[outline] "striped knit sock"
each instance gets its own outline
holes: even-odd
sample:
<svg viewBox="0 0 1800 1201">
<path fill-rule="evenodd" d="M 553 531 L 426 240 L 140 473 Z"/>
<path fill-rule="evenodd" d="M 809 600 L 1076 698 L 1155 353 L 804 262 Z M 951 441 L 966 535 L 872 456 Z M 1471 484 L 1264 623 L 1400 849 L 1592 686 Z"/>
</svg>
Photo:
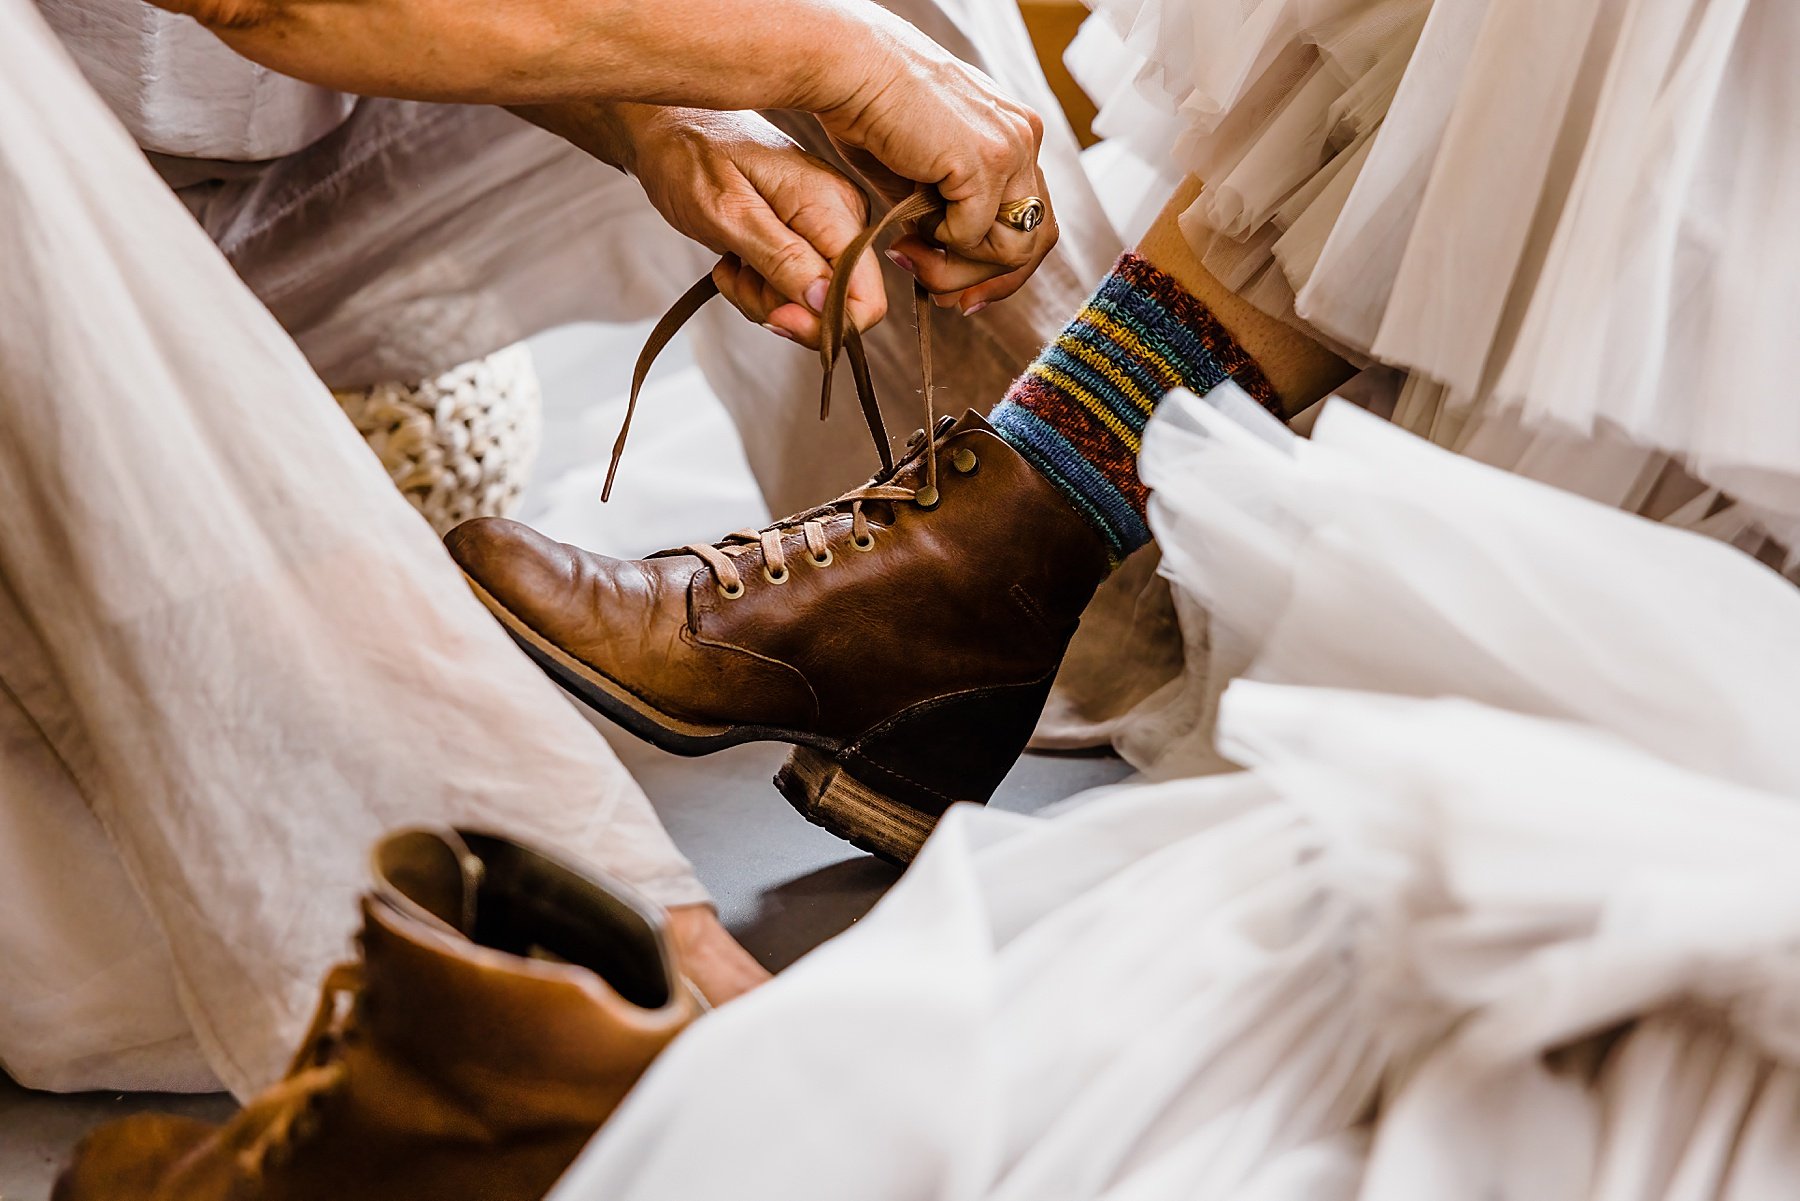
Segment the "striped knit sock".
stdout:
<svg viewBox="0 0 1800 1201">
<path fill-rule="evenodd" d="M 1140 257 L 1127 252 L 1063 333 L 1045 349 L 988 418 L 998 433 L 1050 479 L 1097 528 L 1118 560 L 1152 539 L 1146 523 L 1147 493 L 1135 469 L 1142 433 L 1153 409 L 1168 391 L 1180 386 L 1202 395 L 1229 378 L 1279 417 L 1282 405 L 1262 371 L 1203 304 L 1171 278 Z"/>
</svg>

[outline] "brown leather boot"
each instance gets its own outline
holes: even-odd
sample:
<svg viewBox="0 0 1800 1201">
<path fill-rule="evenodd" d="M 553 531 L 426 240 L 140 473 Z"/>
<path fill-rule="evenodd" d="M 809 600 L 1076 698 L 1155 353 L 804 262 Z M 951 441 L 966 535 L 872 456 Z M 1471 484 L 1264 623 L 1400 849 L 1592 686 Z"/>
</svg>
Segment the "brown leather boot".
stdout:
<svg viewBox="0 0 1800 1201">
<path fill-rule="evenodd" d="M 700 1012 L 699 1002 L 675 970 L 660 911 L 616 885 L 576 871 L 504 839 L 475 833 L 411 831 L 388 838 L 376 850 L 374 891 L 365 898 L 361 962 L 336 968 L 326 980 L 318 1016 L 288 1075 L 221 1128 L 152 1114 L 126 1119 L 89 1135 L 55 1188 L 52 1201 L 525 1201 L 542 1197 L 663 1047 Z"/>
<path fill-rule="evenodd" d="M 775 779 L 780 792 L 807 818 L 862 847 L 895 861 L 909 861 L 952 801 L 986 802 L 1027 744 L 1078 619 L 1110 565 L 1104 541 L 1050 482 L 971 411 L 959 422 L 942 421 L 931 446 L 918 434 L 908 457 L 861 489 L 766 528 L 633 561 L 611 559 L 555 542 L 514 521 L 480 518 L 454 529 L 446 543 L 481 599 L 542 668 L 585 702 L 664 750 L 692 756 L 753 740 L 779 740 L 799 747 Z"/>
</svg>

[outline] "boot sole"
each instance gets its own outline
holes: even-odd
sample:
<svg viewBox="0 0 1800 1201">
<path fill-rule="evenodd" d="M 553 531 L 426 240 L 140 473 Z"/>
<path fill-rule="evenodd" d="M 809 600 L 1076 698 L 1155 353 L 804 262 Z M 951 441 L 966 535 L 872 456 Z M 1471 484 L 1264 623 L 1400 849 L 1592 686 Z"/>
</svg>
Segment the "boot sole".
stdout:
<svg viewBox="0 0 1800 1201">
<path fill-rule="evenodd" d="M 842 752 L 842 744 L 802 731 L 762 725 L 711 725 L 695 723 L 663 712 L 623 686 L 545 639 L 465 573 L 464 577 L 476 597 L 540 669 L 579 700 L 640 739 L 667 752 L 686 757 L 698 757 L 750 742 L 782 742 L 796 748 L 774 777 L 776 788 L 802 817 L 868 853 L 902 866 L 911 863 L 937 820 L 858 781 L 831 757 Z"/>
</svg>

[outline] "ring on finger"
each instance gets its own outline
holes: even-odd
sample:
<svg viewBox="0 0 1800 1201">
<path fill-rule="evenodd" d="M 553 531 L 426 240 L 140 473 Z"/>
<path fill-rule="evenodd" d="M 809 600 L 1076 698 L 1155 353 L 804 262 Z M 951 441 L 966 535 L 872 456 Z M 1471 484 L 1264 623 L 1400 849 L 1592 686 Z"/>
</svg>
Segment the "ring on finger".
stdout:
<svg viewBox="0 0 1800 1201">
<path fill-rule="evenodd" d="M 995 218 L 1001 223 L 1021 232 L 1030 233 L 1042 224 L 1047 212 L 1045 203 L 1039 196 L 1031 195 L 1002 204 Z"/>
</svg>

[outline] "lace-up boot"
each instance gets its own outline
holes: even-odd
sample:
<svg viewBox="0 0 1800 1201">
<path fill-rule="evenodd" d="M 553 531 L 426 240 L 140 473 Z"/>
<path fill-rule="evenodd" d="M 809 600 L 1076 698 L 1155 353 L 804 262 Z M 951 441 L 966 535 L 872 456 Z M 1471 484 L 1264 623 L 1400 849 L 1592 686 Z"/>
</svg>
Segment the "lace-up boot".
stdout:
<svg viewBox="0 0 1800 1201">
<path fill-rule="evenodd" d="M 471 833 L 411 831 L 388 838 L 376 849 L 375 890 L 363 900 L 362 961 L 334 969 L 325 984 L 318 1016 L 288 1075 L 222 1127 L 152 1114 L 126 1119 L 91 1134 L 57 1185 L 53 1201 L 523 1201 L 542 1197 L 657 1054 L 700 1010 L 693 993 L 676 972 L 659 911 L 615 885 L 569 868 L 503 839 Z"/>
<path fill-rule="evenodd" d="M 770 527 L 629 562 L 554 542 L 517 522 L 481 518 L 453 530 L 447 545 L 485 604 L 542 668 L 585 702 L 664 750 L 694 756 L 755 739 L 783 741 L 798 747 L 776 778 L 777 788 L 808 819 L 881 856 L 907 862 L 951 802 L 986 802 L 1029 740 L 1079 616 L 1110 566 L 1103 540 L 1056 488 L 972 412 L 958 422 L 941 421 L 934 440 L 916 434 L 910 455 L 863 488 Z"/>
</svg>

